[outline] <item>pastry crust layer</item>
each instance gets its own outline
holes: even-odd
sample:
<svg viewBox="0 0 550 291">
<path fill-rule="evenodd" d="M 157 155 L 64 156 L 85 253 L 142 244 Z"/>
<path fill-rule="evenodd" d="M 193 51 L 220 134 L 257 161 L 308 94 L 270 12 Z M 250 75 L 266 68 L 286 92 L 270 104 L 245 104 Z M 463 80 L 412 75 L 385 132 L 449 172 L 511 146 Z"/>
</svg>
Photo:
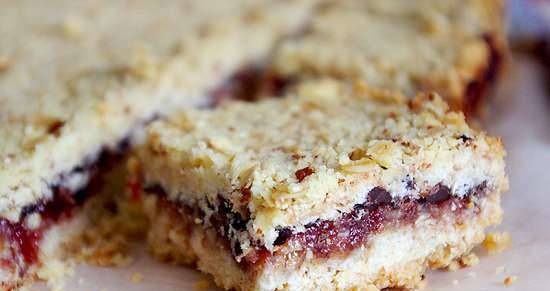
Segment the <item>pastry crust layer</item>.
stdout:
<svg viewBox="0 0 550 291">
<path fill-rule="evenodd" d="M 501 222 L 501 213 L 499 193 L 492 193 L 482 199 L 479 212 L 464 219 L 457 219 L 452 213 L 445 213 L 438 219 L 428 216 L 421 216 L 413 223 L 373 235 L 365 246 L 357 249 L 345 256 L 339 256 L 322 259 L 307 257 L 297 266 L 291 267 L 284 264 L 264 265 L 260 268 L 244 271 L 238 264 L 225 244 L 212 228 L 205 228 L 193 218 L 160 202 L 158 196 L 153 195 L 146 198 L 145 208 L 155 228 L 150 229 L 149 242 L 154 254 L 165 260 L 170 260 L 185 264 L 196 263 L 200 270 L 212 275 L 217 284 L 226 289 L 251 290 L 355 290 L 354 288 L 376 290 L 391 287 L 417 288 L 421 285 L 424 272 L 429 268 L 441 268 L 447 266 L 454 260 L 466 254 L 477 244 L 483 240 L 485 227 Z"/>
</svg>

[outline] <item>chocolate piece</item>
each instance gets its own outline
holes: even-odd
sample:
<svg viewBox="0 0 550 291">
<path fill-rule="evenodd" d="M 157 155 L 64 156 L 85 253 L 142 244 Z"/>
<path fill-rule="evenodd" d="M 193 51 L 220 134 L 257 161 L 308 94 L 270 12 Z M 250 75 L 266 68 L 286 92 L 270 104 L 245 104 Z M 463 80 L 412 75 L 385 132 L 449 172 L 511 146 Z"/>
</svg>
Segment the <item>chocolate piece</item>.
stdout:
<svg viewBox="0 0 550 291">
<path fill-rule="evenodd" d="M 276 239 L 273 244 L 276 246 L 284 244 L 290 237 L 292 235 L 292 231 L 290 228 L 286 227 L 282 228 L 277 229 L 278 233 L 278 237 Z"/>
<path fill-rule="evenodd" d="M 464 144 L 468 144 L 474 139 L 472 138 L 467 136 L 463 134 L 459 136 L 458 139 L 461 139 Z"/>
<path fill-rule="evenodd" d="M 378 205 L 389 204 L 392 202 L 392 198 L 389 192 L 388 192 L 384 189 L 380 187 L 375 187 L 369 192 L 368 197 L 368 202 L 378 206 Z"/>
<path fill-rule="evenodd" d="M 451 191 L 448 187 L 441 184 L 438 184 L 432 188 L 430 192 L 426 198 L 426 202 L 431 203 L 433 204 L 442 202 L 448 200 L 451 196 Z"/>
</svg>

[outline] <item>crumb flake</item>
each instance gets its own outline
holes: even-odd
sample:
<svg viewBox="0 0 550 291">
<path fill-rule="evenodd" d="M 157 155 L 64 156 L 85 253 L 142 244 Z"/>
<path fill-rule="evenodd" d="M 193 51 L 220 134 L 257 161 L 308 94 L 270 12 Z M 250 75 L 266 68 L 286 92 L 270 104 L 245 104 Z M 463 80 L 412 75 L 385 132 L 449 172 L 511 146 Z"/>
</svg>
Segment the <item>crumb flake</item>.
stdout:
<svg viewBox="0 0 550 291">
<path fill-rule="evenodd" d="M 482 244 L 484 248 L 488 251 L 489 254 L 496 254 L 501 252 L 510 246 L 512 242 L 510 234 L 507 232 L 492 232 L 488 233 Z"/>
<path fill-rule="evenodd" d="M 503 280 L 503 284 L 506 286 L 509 286 L 513 284 L 517 279 L 517 276 L 508 276 Z"/>
<path fill-rule="evenodd" d="M 469 267 L 473 266 L 478 265 L 480 261 L 478 256 L 474 253 L 470 253 L 470 254 L 464 256 L 459 259 L 461 266 L 465 267 Z"/>
</svg>

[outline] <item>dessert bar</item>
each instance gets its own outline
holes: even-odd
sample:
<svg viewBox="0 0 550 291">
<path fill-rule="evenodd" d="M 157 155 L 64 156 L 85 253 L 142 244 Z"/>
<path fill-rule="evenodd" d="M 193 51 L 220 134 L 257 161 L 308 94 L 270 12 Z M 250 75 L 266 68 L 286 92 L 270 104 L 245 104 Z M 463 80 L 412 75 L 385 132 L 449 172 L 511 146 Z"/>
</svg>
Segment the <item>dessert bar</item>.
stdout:
<svg viewBox="0 0 550 291">
<path fill-rule="evenodd" d="M 274 63 L 275 71 L 284 78 L 291 80 L 331 76 L 340 79 L 353 81 L 360 79 L 375 87 L 398 90 L 410 97 L 414 97 L 416 92 L 434 90 L 442 95 L 454 109 L 462 110 L 468 115 L 475 114 L 485 97 L 490 84 L 501 69 L 506 53 L 506 45 L 503 20 L 503 1 L 495 0 L 486 1 L 468 0 L 434 1 L 430 0 L 414 1 L 401 0 L 381 1 L 372 0 L 362 1 L 328 2 L 312 19 L 312 25 L 304 35 L 298 38 L 285 40 L 276 53 Z"/>
<path fill-rule="evenodd" d="M 196 264 L 201 271 L 211 274 L 218 285 L 226 289 L 253 290 L 366 290 L 393 287 L 417 288 L 427 268 L 439 268 L 464 255 L 483 240 L 485 227 L 498 223 L 501 218 L 500 193 L 508 187 L 504 170 L 504 151 L 500 140 L 470 128 L 461 113 L 452 112 L 437 94 L 422 94 L 410 99 L 400 94 L 378 89 L 369 89 L 362 81 L 352 85 L 331 80 L 320 80 L 300 83 L 294 92 L 282 99 L 268 99 L 254 103 L 234 102 L 209 111 L 187 110 L 151 124 L 146 144 L 138 150 L 137 158 L 142 166 L 137 169 L 145 195 L 143 202 L 152 223 L 148 240 L 154 254 L 163 259 Z"/>
</svg>

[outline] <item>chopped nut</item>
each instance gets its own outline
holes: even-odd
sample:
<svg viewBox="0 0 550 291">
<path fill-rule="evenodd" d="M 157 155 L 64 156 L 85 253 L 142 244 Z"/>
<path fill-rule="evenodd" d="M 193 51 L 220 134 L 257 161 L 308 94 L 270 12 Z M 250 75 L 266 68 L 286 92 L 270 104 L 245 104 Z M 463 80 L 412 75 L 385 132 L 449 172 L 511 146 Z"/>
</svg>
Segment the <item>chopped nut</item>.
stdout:
<svg viewBox="0 0 550 291">
<path fill-rule="evenodd" d="M 366 157 L 348 164 L 342 165 L 341 168 L 342 171 L 350 173 L 363 173 L 367 172 L 377 165 L 376 161 L 368 157 Z"/>
<path fill-rule="evenodd" d="M 396 103 L 401 103 L 405 102 L 406 98 L 402 95 L 390 90 L 381 89 L 375 88 L 370 88 L 369 91 L 371 93 L 369 97 L 379 102 L 387 104 Z"/>
<path fill-rule="evenodd" d="M 356 161 L 361 159 L 365 157 L 366 157 L 366 152 L 364 149 L 358 148 L 356 149 L 354 149 L 349 155 L 349 159 L 353 161 Z"/>
<path fill-rule="evenodd" d="M 503 284 L 506 286 L 509 286 L 513 284 L 517 279 L 517 276 L 508 276 L 503 280 Z"/>
<path fill-rule="evenodd" d="M 509 233 L 505 232 L 493 232 L 487 234 L 482 244 L 484 248 L 488 251 L 489 254 L 495 254 L 501 252 L 505 249 L 509 247 L 511 244 L 511 238 Z"/>
<path fill-rule="evenodd" d="M 309 167 L 305 167 L 305 168 L 300 169 L 295 172 L 296 180 L 297 178 L 298 182 L 302 182 L 305 178 L 315 173 L 315 170 L 313 168 Z"/>
</svg>

